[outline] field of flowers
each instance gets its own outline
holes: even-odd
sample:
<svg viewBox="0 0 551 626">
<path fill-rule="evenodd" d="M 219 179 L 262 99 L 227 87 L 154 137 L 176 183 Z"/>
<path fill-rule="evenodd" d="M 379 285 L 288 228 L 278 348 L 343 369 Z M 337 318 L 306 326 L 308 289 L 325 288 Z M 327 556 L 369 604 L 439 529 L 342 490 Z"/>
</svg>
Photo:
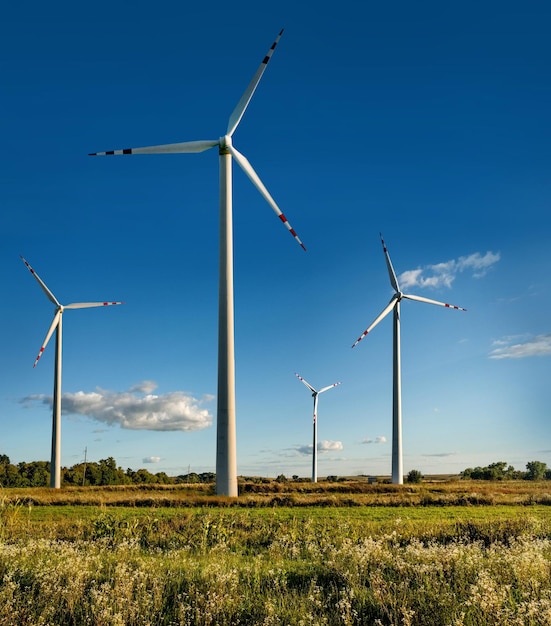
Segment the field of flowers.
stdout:
<svg viewBox="0 0 551 626">
<path fill-rule="evenodd" d="M 0 495 L 0 626 L 95 625 L 351 625 L 551 625 L 551 508 L 543 504 L 466 506 L 328 506 L 174 507 L 82 505 L 37 506 L 30 501 Z"/>
</svg>

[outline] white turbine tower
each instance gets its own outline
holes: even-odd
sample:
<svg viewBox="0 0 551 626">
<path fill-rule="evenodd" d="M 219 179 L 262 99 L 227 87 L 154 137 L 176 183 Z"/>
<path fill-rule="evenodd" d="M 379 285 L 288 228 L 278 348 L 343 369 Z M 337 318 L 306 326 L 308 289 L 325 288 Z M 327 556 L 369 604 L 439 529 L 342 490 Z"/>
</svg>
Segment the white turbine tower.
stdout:
<svg viewBox="0 0 551 626">
<path fill-rule="evenodd" d="M 124 304 L 120 302 L 97 302 L 75 303 L 62 306 L 53 294 L 25 259 L 21 255 L 21 258 L 48 298 L 56 306 L 53 320 L 47 333 L 33 366 L 36 367 L 54 331 L 56 331 L 56 339 L 53 402 L 52 433 L 50 479 L 50 488 L 60 488 L 61 482 L 61 390 L 62 368 L 62 316 L 65 309 L 76 309 Z"/>
<path fill-rule="evenodd" d="M 312 386 L 302 377 L 298 373 L 294 373 L 297 377 L 312 393 L 312 397 L 314 398 L 313 417 L 313 449 L 312 472 L 312 482 L 317 482 L 317 418 L 318 396 L 322 393 L 341 384 L 341 382 L 337 382 L 331 385 L 322 388 L 318 391 Z"/>
<path fill-rule="evenodd" d="M 218 146 L 220 170 L 220 237 L 219 292 L 218 371 L 217 417 L 216 485 L 217 495 L 237 496 L 237 477 L 235 419 L 235 387 L 233 271 L 232 210 L 232 157 L 244 171 L 258 190 L 303 249 L 305 247 L 244 155 L 239 152 L 232 144 L 232 137 L 250 101 L 282 34 L 283 29 L 277 37 L 238 103 L 230 117 L 225 135 L 217 139 L 196 141 L 93 153 L 89 156 L 141 154 L 196 153 Z"/>
<path fill-rule="evenodd" d="M 380 235 L 391 284 L 395 292 L 387 306 L 351 347 L 353 348 L 388 314 L 393 310 L 393 424 L 392 447 L 392 484 L 403 484 L 402 441 L 401 380 L 400 328 L 400 305 L 402 298 L 441 306 L 454 309 L 466 311 L 467 309 L 419 296 L 403 294 L 400 290 L 395 272 L 389 254 L 381 234 Z"/>
</svg>

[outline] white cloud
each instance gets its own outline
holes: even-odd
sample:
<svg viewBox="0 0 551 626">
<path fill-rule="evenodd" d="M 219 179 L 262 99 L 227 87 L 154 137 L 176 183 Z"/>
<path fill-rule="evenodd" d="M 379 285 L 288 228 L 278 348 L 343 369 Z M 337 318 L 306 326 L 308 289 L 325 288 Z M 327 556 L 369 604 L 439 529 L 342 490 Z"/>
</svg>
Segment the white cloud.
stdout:
<svg viewBox="0 0 551 626">
<path fill-rule="evenodd" d="M 343 450 L 343 445 L 341 441 L 336 441 L 324 440 L 318 443 L 318 452 L 326 452 L 330 451 Z"/>
<path fill-rule="evenodd" d="M 129 391 L 134 392 L 149 394 L 153 392 L 157 388 L 157 384 L 153 381 L 149 380 L 146 380 L 132 386 Z"/>
<path fill-rule="evenodd" d="M 151 381 L 144 381 L 127 391 L 113 392 L 98 388 L 95 392 L 64 393 L 62 397 L 62 410 L 63 414 L 81 415 L 111 426 L 117 425 L 125 429 L 163 431 L 193 431 L 209 427 L 212 423 L 212 417 L 207 409 L 200 408 L 202 404 L 212 400 L 213 396 L 205 396 L 201 401 L 186 392 L 176 391 L 160 395 L 151 393 L 157 386 Z M 23 399 L 22 403 L 37 402 L 52 406 L 52 396 L 35 395 Z"/>
<path fill-rule="evenodd" d="M 150 456 L 142 459 L 142 462 L 147 464 L 154 463 L 158 463 L 161 461 L 161 457 L 155 456 Z"/>
<path fill-rule="evenodd" d="M 340 441 L 336 441 L 324 440 L 317 443 L 317 449 L 319 453 L 322 453 L 334 451 L 339 451 L 344 449 L 343 443 Z M 295 449 L 299 454 L 306 455 L 312 455 L 313 445 L 311 444 L 305 445 L 299 446 Z"/>
<path fill-rule="evenodd" d="M 426 454 L 421 455 L 424 457 L 432 457 L 445 458 L 454 456 L 457 454 L 454 452 L 448 452 L 444 453 L 440 453 Z"/>
<path fill-rule="evenodd" d="M 363 439 L 361 443 L 365 444 L 369 444 L 373 443 L 377 444 L 386 443 L 386 441 L 387 441 L 385 436 L 379 436 L 374 439 L 369 439 L 371 438 Z"/>
<path fill-rule="evenodd" d="M 519 358 L 538 356 L 547 356 L 551 355 L 551 333 L 549 334 L 544 334 L 533 337 L 517 336 L 506 337 L 500 340 L 495 341 L 493 345 L 496 346 L 489 354 L 489 358 L 494 359 Z"/>
<path fill-rule="evenodd" d="M 404 272 L 397 278 L 401 288 L 405 288 L 417 286 L 422 287 L 436 288 L 444 286 L 450 288 L 458 273 L 465 271 L 471 271 L 474 278 L 480 278 L 484 276 L 492 266 L 500 260 L 501 256 L 499 252 L 495 253 L 488 251 L 484 256 L 479 253 L 474 253 L 468 256 L 459 257 L 458 259 L 427 266 L 413 270 L 408 270 Z"/>
</svg>

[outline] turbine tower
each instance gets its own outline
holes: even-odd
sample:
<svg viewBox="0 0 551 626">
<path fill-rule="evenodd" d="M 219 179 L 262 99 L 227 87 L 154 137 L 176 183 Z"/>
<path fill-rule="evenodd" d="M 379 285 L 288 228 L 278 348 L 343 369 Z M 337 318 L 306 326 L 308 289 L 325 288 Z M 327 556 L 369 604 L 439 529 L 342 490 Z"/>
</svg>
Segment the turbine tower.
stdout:
<svg viewBox="0 0 551 626">
<path fill-rule="evenodd" d="M 61 305 L 53 294 L 22 255 L 21 258 L 48 298 L 56 306 L 54 317 L 34 363 L 33 368 L 37 365 L 54 331 L 56 331 L 56 341 L 55 356 L 53 402 L 52 431 L 50 478 L 50 487 L 59 489 L 61 485 L 61 390 L 62 368 L 62 316 L 65 309 L 76 309 L 123 304 L 122 302 L 90 302 Z"/>
<path fill-rule="evenodd" d="M 314 398 L 313 419 L 313 448 L 312 471 L 312 482 L 317 482 L 317 417 L 318 395 L 341 384 L 341 382 L 337 382 L 331 385 L 324 387 L 318 391 L 296 372 L 295 374 L 312 393 L 312 397 Z"/>
<path fill-rule="evenodd" d="M 396 275 L 387 249 L 381 234 L 380 235 L 381 241 L 389 275 L 391 285 L 395 292 L 387 306 L 357 340 L 352 346 L 353 348 L 388 314 L 393 310 L 393 423 L 392 446 L 392 484 L 403 484 L 402 437 L 401 377 L 400 325 L 400 305 L 402 298 L 441 306 L 454 309 L 466 311 L 464 308 L 415 295 L 406 295 L 400 291 Z"/>
<path fill-rule="evenodd" d="M 292 235 L 305 251 L 304 245 L 244 155 L 233 146 L 232 137 L 252 97 L 284 30 L 281 30 L 229 118 L 226 134 L 218 139 L 196 141 L 93 153 L 89 156 L 144 154 L 197 153 L 217 146 L 219 151 L 220 221 L 218 367 L 217 420 L 216 483 L 217 495 L 238 496 L 237 487 L 235 391 L 233 257 L 232 214 L 232 158 L 237 162 Z"/>
</svg>

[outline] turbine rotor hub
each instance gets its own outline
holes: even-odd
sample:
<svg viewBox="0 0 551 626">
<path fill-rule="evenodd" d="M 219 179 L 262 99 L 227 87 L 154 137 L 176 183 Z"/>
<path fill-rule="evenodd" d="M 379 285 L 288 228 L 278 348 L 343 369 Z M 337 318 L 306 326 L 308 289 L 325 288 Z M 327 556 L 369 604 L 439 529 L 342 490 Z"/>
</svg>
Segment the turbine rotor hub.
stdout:
<svg viewBox="0 0 551 626">
<path fill-rule="evenodd" d="M 230 152 L 229 148 L 232 144 L 232 140 L 230 135 L 225 135 L 225 136 L 219 138 L 219 154 L 230 154 Z"/>
</svg>

